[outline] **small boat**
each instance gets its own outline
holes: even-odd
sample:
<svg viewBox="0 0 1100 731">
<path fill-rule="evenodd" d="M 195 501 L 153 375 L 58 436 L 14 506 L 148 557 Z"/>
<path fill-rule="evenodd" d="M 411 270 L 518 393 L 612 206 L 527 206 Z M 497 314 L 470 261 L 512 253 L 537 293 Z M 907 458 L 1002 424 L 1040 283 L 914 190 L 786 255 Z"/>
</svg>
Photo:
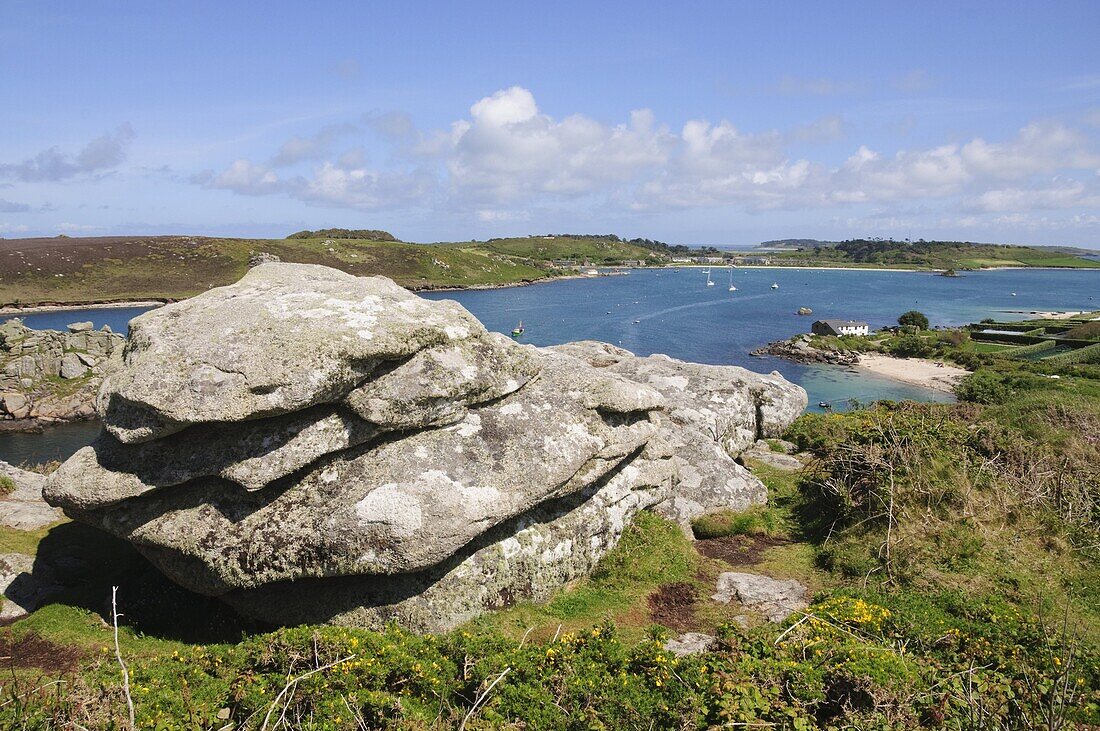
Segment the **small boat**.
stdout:
<svg viewBox="0 0 1100 731">
<path fill-rule="evenodd" d="M 710 271 L 709 268 L 706 273 L 707 273 L 707 277 L 706 286 L 709 287 L 715 286 L 715 283 L 714 283 L 711 278 Z"/>
<path fill-rule="evenodd" d="M 730 277 L 728 291 L 732 292 L 737 290 L 737 289 L 733 282 L 732 277 L 733 271 L 731 267 L 730 272 Z"/>
<path fill-rule="evenodd" d="M 1015 292 L 1011 292 L 1011 296 L 1015 297 L 1018 294 Z"/>
<path fill-rule="evenodd" d="M 521 320 L 517 326 L 511 332 L 512 337 L 518 337 L 524 334 L 525 329 Z"/>
<path fill-rule="evenodd" d="M 774 283 L 771 285 L 771 289 L 778 289 L 779 287 L 778 283 Z"/>
</svg>

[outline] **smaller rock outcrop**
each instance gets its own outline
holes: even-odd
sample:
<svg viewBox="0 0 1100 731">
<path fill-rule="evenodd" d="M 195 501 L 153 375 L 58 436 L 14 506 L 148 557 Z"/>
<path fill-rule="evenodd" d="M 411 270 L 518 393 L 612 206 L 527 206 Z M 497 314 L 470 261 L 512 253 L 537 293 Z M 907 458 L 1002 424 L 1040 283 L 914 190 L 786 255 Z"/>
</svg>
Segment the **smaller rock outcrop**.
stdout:
<svg viewBox="0 0 1100 731">
<path fill-rule="evenodd" d="M 765 464 L 776 469 L 784 471 L 795 471 L 804 468 L 804 462 L 798 457 L 788 452 L 775 452 L 766 440 L 759 440 L 750 448 L 743 453 L 741 457 Z M 804 459 L 809 455 L 803 455 Z"/>
<path fill-rule="evenodd" d="M 125 338 L 106 329 L 96 331 L 91 322 L 72 323 L 65 332 L 31 329 L 18 319 L 10 319 L 0 325 L 0 421 L 14 421 L 8 427 L 34 428 L 44 423 L 95 418 L 94 403 L 102 378 L 120 364 Z"/>
<path fill-rule="evenodd" d="M 248 261 L 248 266 L 251 268 L 267 263 L 279 262 L 282 260 L 277 255 L 266 252 L 251 252 Z"/>
<path fill-rule="evenodd" d="M 858 353 L 838 350 L 831 347 L 816 347 L 811 344 L 811 337 L 807 335 L 801 335 L 784 341 L 777 341 L 751 351 L 753 356 L 775 356 L 799 363 L 811 364 L 854 365 L 859 363 L 860 357 Z"/>
<path fill-rule="evenodd" d="M 712 635 L 695 632 L 687 632 L 665 642 L 664 649 L 679 657 L 701 654 L 707 651 L 717 643 L 717 638 Z"/>
<path fill-rule="evenodd" d="M 44 475 L 18 468 L 0 460 L 0 475 L 10 482 L 13 487 L 9 492 L 0 495 L 0 525 L 24 531 L 34 530 L 54 523 L 64 518 L 62 511 L 46 503 L 42 493 L 46 480 Z"/>
<path fill-rule="evenodd" d="M 674 453 L 679 475 L 678 487 L 655 511 L 680 524 L 686 535 L 692 537 L 691 522 L 705 513 L 721 509 L 743 510 L 766 501 L 767 491 L 763 484 L 737 461 L 742 452 L 761 438 L 778 437 L 807 406 L 807 392 L 785 380 L 779 373 L 759 374 L 734 366 L 717 366 L 685 362 L 661 354 L 641 358 L 628 351 L 596 341 L 581 341 L 551 348 L 586 360 L 593 367 L 615 373 L 655 389 L 666 399 L 666 415 L 660 433 Z"/>
</svg>

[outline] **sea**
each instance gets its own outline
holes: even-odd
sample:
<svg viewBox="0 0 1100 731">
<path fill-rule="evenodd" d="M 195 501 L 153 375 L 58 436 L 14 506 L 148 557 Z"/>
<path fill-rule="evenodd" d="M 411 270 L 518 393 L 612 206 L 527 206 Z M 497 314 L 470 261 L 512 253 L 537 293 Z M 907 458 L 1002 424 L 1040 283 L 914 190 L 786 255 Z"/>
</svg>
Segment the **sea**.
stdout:
<svg viewBox="0 0 1100 731">
<path fill-rule="evenodd" d="M 808 390 L 810 410 L 850 408 L 882 399 L 932 401 L 951 400 L 950 395 L 839 366 L 805 366 L 770 357 L 752 357 L 750 350 L 807 331 L 816 319 L 851 319 L 867 321 L 873 329 L 895 323 L 899 314 L 915 309 L 926 314 L 933 325 L 954 326 L 986 319 L 1025 319 L 1033 311 L 1100 309 L 1100 270 L 1011 269 L 962 273 L 953 279 L 924 272 L 774 268 L 713 268 L 708 269 L 713 286 L 707 286 L 708 270 L 698 267 L 629 270 L 628 274 L 579 279 L 566 279 L 508 288 L 424 293 L 426 298 L 456 300 L 492 330 L 508 334 L 522 322 L 525 333 L 518 340 L 541 346 L 588 339 L 608 342 L 644 356 L 660 352 L 684 360 L 723 365 L 735 365 L 762 372 L 777 371 Z M 16 464 L 64 459 L 99 433 L 95 423 L 61 425 L 39 434 L 0 433 L 0 459 Z M 74 321 L 92 321 L 97 328 L 106 324 L 117 332 L 126 332 L 128 321 L 149 308 L 112 308 L 56 311 L 25 315 L 24 323 L 36 329 L 62 329 Z M 799 307 L 811 308 L 811 316 L 797 315 Z"/>
</svg>

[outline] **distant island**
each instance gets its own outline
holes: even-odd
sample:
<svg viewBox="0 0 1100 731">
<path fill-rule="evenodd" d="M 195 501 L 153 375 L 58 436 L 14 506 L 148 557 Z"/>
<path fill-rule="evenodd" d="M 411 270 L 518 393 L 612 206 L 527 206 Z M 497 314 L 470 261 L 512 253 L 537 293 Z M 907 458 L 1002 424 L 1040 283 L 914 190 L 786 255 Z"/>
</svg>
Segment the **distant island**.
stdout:
<svg viewBox="0 0 1100 731">
<path fill-rule="evenodd" d="M 886 239 L 855 239 L 838 243 L 797 238 L 766 242 L 750 252 L 672 244 L 648 238 L 627 238 L 612 234 L 548 234 L 457 242 L 405 243 L 386 230 L 330 228 L 295 232 L 282 239 L 219 238 L 199 236 L 127 236 L 0 239 L 0 307 L 15 309 L 47 305 L 76 306 L 98 303 L 178 300 L 238 280 L 251 265 L 270 260 L 327 265 L 358 275 L 384 275 L 409 288 L 419 290 L 510 286 L 567 276 L 577 276 L 598 267 L 642 267 L 691 264 L 761 266 L 795 266 L 902 269 L 957 272 L 996 267 L 1100 268 L 1100 260 L 1081 258 L 1087 251 L 1065 247 L 1040 247 L 936 241 L 905 242 Z"/>
<path fill-rule="evenodd" d="M 960 271 L 1002 267 L 1050 267 L 1089 268 L 1100 267 L 1100 261 L 1082 257 L 1097 253 L 1073 247 L 1043 247 L 951 241 L 900 241 L 892 239 L 870 238 L 835 242 L 810 239 L 786 239 L 764 242 L 758 245 L 759 252 L 742 255 L 744 259 L 766 257 L 771 265 L 826 266 L 846 266 Z"/>
</svg>

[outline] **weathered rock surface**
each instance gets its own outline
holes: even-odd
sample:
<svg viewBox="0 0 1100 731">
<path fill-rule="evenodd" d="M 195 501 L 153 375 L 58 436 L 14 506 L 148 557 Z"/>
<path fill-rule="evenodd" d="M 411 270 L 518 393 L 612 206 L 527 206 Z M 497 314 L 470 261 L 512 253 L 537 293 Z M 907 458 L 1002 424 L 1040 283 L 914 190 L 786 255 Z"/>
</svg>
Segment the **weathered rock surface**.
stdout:
<svg viewBox="0 0 1100 731">
<path fill-rule="evenodd" d="M 124 338 L 107 330 L 94 331 L 90 322 L 71 324 L 67 332 L 34 330 L 27 327 L 18 319 L 11 319 L 0 324 L 0 420 L 9 421 L 4 427 L 33 428 L 48 422 L 88 419 L 95 417 L 94 402 L 103 377 L 121 362 Z"/>
<path fill-rule="evenodd" d="M 639 510 L 659 506 L 678 515 L 761 502 L 766 493 L 733 458 L 760 435 L 773 435 L 802 410 L 805 393 L 780 378 L 656 357 L 646 359 L 590 342 L 542 350 L 490 333 L 455 302 L 422 300 L 382 278 L 357 278 L 323 267 L 264 262 L 237 283 L 136 318 L 123 366 L 104 383 L 99 407 L 106 432 L 54 472 L 45 486 L 45 498 L 71 516 L 129 540 L 169 577 L 192 590 L 219 597 L 248 615 L 273 623 L 328 622 L 374 626 L 392 620 L 418 630 L 444 630 L 495 607 L 547 597 L 560 586 L 590 572 Z"/>
<path fill-rule="evenodd" d="M 690 537 L 692 520 L 708 512 L 723 508 L 742 510 L 766 500 L 766 487 L 735 459 L 745 450 L 762 437 L 776 437 L 807 407 L 806 391 L 789 383 L 777 373 L 763 375 L 732 366 L 716 366 L 684 362 L 659 354 L 642 359 L 623 349 L 599 342 L 583 341 L 553 348 L 586 360 L 590 365 L 650 386 L 662 394 L 668 403 L 661 435 L 673 448 L 680 473 L 677 489 L 656 509 L 659 513 L 679 523 Z"/>
<path fill-rule="evenodd" d="M 751 447 L 742 453 L 742 457 L 753 460 L 783 471 L 795 471 L 804 468 L 804 461 L 789 453 L 773 451 L 767 441 L 759 440 Z"/>
<path fill-rule="evenodd" d="M 664 645 L 664 649 L 678 657 L 682 657 L 704 653 L 717 643 L 717 638 L 712 635 L 694 632 L 688 632 L 668 640 Z"/>
<path fill-rule="evenodd" d="M 0 596 L 4 597 L 0 610 L 0 621 L 9 622 L 20 618 L 33 611 L 63 590 L 50 568 L 37 564 L 34 557 L 19 553 L 0 554 Z"/>
<path fill-rule="evenodd" d="M 853 365 L 859 363 L 860 357 L 858 353 L 838 350 L 830 347 L 824 348 L 818 348 L 811 345 L 811 339 L 809 335 L 800 335 L 785 341 L 777 341 L 755 350 L 751 354 L 757 356 L 764 356 L 768 355 L 780 357 L 795 362 L 809 364 L 820 363 L 838 365 Z"/>
<path fill-rule="evenodd" d="M 383 277 L 357 277 L 318 265 L 271 263 L 254 267 L 238 282 L 144 314 L 132 320 L 122 368 L 105 381 L 97 408 L 111 435 L 126 443 L 142 442 L 172 434 L 196 423 L 241 421 L 285 414 L 319 404 L 338 401 L 383 365 L 409 358 L 423 349 L 487 335 L 483 326 L 455 302 L 424 300 Z"/>
<path fill-rule="evenodd" d="M 712 597 L 715 601 L 726 603 L 736 600 L 746 607 L 760 613 L 773 622 L 781 622 L 793 613 L 809 607 L 809 593 L 807 587 L 793 579 L 781 580 L 751 573 L 725 572 L 718 577 L 716 592 Z"/>
<path fill-rule="evenodd" d="M 64 518 L 62 511 L 46 503 L 41 492 L 46 481 L 46 476 L 17 468 L 0 460 L 0 474 L 9 478 L 15 486 L 13 491 L 5 495 L 0 495 L 0 525 L 24 531 L 34 530 L 54 523 Z"/>
</svg>

